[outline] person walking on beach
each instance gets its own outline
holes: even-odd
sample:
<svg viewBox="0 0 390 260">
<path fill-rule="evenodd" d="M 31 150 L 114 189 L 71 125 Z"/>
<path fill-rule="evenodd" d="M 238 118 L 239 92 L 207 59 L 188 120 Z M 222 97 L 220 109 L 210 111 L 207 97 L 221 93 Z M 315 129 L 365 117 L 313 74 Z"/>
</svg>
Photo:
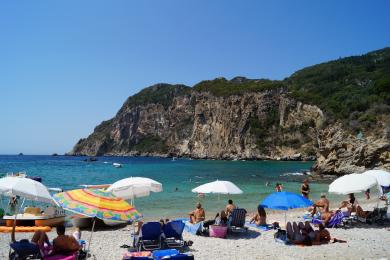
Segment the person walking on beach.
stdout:
<svg viewBox="0 0 390 260">
<path fill-rule="evenodd" d="M 301 192 L 302 196 L 308 199 L 309 199 L 310 188 L 309 183 L 307 179 L 305 179 L 301 186 Z"/>
</svg>

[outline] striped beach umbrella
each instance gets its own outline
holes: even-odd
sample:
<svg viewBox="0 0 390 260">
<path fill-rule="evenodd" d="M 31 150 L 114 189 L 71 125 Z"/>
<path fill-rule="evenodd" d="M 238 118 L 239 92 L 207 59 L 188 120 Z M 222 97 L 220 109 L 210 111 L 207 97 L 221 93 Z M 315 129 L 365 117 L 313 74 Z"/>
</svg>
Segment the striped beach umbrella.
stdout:
<svg viewBox="0 0 390 260">
<path fill-rule="evenodd" d="M 103 220 L 122 222 L 135 221 L 143 216 L 132 206 L 122 199 L 114 196 L 112 193 L 99 189 L 77 189 L 69 191 L 55 194 L 53 198 L 58 205 L 70 212 L 83 215 L 94 219 L 88 245 L 88 251 L 91 244 L 96 218 Z"/>
<path fill-rule="evenodd" d="M 66 210 L 76 214 L 80 214 L 88 217 L 111 221 L 124 222 L 137 220 L 143 216 L 132 206 L 124 200 L 115 196 L 110 192 L 98 189 L 77 189 L 55 194 L 53 197 L 57 204 Z"/>
</svg>

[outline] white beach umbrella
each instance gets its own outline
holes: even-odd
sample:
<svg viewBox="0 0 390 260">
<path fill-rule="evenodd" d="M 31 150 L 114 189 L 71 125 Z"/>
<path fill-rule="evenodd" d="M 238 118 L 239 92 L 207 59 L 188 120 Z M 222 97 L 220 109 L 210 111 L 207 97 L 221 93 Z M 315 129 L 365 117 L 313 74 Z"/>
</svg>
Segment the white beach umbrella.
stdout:
<svg viewBox="0 0 390 260">
<path fill-rule="evenodd" d="M 207 193 L 226 194 L 241 194 L 244 192 L 233 183 L 229 181 L 221 181 L 217 180 L 217 181 L 212 182 L 201 185 L 193 189 L 192 192 L 197 193 Z"/>
<path fill-rule="evenodd" d="M 49 203 L 55 204 L 46 186 L 39 182 L 28 178 L 22 177 L 5 177 L 0 179 L 0 193 L 9 196 L 19 196 L 31 200 Z"/>
<path fill-rule="evenodd" d="M 108 187 L 107 191 L 111 191 L 115 196 L 122 198 L 126 200 L 142 197 L 149 196 L 151 192 L 162 192 L 162 184 L 154 180 L 149 178 L 139 177 L 131 177 L 129 178 L 122 179 L 114 183 Z"/>
<path fill-rule="evenodd" d="M 362 174 L 366 174 L 375 177 L 377 181 L 380 186 L 384 186 L 386 187 L 390 186 L 390 172 L 388 172 L 384 170 L 369 170 L 367 171 L 366 171 Z"/>
<path fill-rule="evenodd" d="M 352 193 L 356 193 L 365 191 L 370 188 L 377 185 L 377 180 L 373 177 L 369 175 L 363 174 L 349 174 L 338 178 L 329 185 L 329 192 L 332 193 L 343 194 L 343 195 Z"/>
</svg>

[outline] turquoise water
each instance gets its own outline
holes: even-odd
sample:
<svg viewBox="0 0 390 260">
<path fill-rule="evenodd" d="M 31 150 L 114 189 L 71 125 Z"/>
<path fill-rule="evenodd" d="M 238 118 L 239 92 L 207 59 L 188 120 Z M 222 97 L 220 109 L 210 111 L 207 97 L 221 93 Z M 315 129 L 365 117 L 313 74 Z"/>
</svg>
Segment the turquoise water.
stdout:
<svg viewBox="0 0 390 260">
<path fill-rule="evenodd" d="M 151 218 L 171 216 L 184 216 L 192 209 L 195 202 L 199 201 L 195 193 L 190 190 L 200 185 L 217 179 L 232 181 L 243 190 L 243 194 L 230 196 L 236 204 L 251 211 L 256 209 L 259 202 L 268 194 L 274 191 L 275 182 L 282 182 L 285 190 L 299 193 L 300 183 L 305 176 L 293 174 L 307 171 L 312 166 L 311 162 L 242 161 L 223 161 L 178 159 L 174 162 L 170 159 L 145 157 L 98 157 L 98 162 L 82 162 L 87 157 L 45 156 L 0 156 L 0 173 L 26 171 L 29 176 L 41 176 L 46 187 L 59 187 L 66 190 L 79 188 L 79 184 L 103 184 L 112 183 L 120 179 L 133 176 L 149 177 L 162 183 L 164 191 L 160 193 L 153 193 L 148 197 L 136 199 L 135 206 L 145 217 Z M 201 200 L 206 212 L 210 212 L 209 216 L 223 208 L 228 197 L 222 194 L 218 200 L 218 195 L 207 195 Z M 320 193 L 327 190 L 327 185 L 311 183 L 312 197 L 318 198 Z M 122 163 L 124 168 L 115 168 L 110 164 L 114 162 Z M 270 182 L 269 187 L 264 184 Z"/>
</svg>

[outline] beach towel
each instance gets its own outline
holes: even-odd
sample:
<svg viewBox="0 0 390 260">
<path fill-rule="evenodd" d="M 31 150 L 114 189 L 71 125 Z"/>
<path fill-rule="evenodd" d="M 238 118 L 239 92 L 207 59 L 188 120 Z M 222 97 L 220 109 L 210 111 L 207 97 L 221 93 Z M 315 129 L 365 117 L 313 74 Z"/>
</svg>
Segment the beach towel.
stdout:
<svg viewBox="0 0 390 260">
<path fill-rule="evenodd" d="M 266 225 L 257 226 L 255 223 L 251 223 L 247 221 L 246 223 L 245 221 L 245 226 L 248 227 L 250 227 L 258 229 L 264 231 L 268 231 L 273 229 L 273 226 L 268 224 Z"/>
<path fill-rule="evenodd" d="M 176 218 L 178 219 L 174 219 L 174 221 L 181 221 L 185 224 L 184 231 L 190 233 L 194 235 L 196 235 L 199 230 L 200 232 L 203 228 L 203 222 L 198 222 L 200 223 L 193 224 L 189 222 L 189 218 Z"/>
<path fill-rule="evenodd" d="M 185 231 L 194 235 L 195 235 L 199 232 L 197 231 L 201 231 L 203 227 L 203 222 L 198 222 L 200 223 L 193 224 L 188 221 L 186 221 L 185 224 L 184 231 Z"/>
<path fill-rule="evenodd" d="M 156 260 L 162 259 L 166 257 L 178 255 L 180 252 L 178 250 L 174 249 L 167 249 L 165 250 L 157 250 L 153 251 L 153 258 Z"/>
<path fill-rule="evenodd" d="M 123 255 L 123 260 L 134 259 L 140 259 L 138 260 L 147 259 L 152 259 L 151 257 L 152 253 L 149 251 L 131 252 L 126 251 Z"/>
</svg>

